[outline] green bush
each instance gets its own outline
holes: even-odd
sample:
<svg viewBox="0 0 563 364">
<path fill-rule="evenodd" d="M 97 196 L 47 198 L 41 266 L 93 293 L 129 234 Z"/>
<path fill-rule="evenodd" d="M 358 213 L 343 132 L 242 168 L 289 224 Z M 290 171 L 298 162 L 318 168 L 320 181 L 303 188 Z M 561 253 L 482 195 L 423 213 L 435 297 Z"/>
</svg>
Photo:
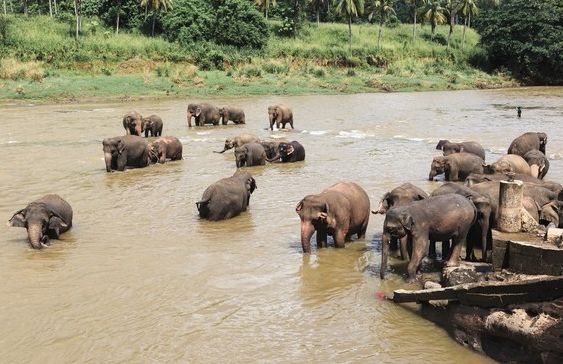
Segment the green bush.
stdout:
<svg viewBox="0 0 563 364">
<path fill-rule="evenodd" d="M 268 28 L 263 17 L 248 0 L 223 0 L 215 10 L 216 17 L 214 28 L 214 39 L 217 43 L 222 44 L 259 49 L 263 48 L 266 44 L 268 37 Z"/>
<path fill-rule="evenodd" d="M 559 0 L 544 0 L 540 1 L 518 0 L 507 0 L 502 2 L 498 8 L 485 11 L 479 16 L 476 26 L 481 34 L 481 43 L 488 53 L 488 59 L 493 67 L 498 68 L 507 67 L 514 76 L 529 84 L 563 85 L 563 2 Z"/>
<path fill-rule="evenodd" d="M 162 15 L 161 19 L 164 37 L 172 41 L 178 41 L 182 46 L 190 48 L 191 43 L 212 40 L 212 33 L 213 19 L 211 6 L 205 0 L 178 0 L 174 2 L 174 7 Z"/>
</svg>

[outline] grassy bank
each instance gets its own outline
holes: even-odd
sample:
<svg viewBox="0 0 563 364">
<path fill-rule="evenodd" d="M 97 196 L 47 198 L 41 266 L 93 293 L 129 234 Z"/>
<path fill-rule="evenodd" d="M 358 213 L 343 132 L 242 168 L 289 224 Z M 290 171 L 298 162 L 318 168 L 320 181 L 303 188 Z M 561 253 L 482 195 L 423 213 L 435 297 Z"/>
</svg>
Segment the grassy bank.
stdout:
<svg viewBox="0 0 563 364">
<path fill-rule="evenodd" d="M 418 27 L 417 43 L 412 43 L 412 25 L 403 25 L 384 29 L 381 49 L 376 49 L 378 26 L 366 24 L 354 25 L 352 51 L 348 49 L 348 30 L 345 24 L 308 25 L 297 39 L 272 36 L 263 51 L 249 51 L 203 43 L 187 49 L 161 39 L 132 34 L 115 34 L 93 21 L 84 21 L 84 34 L 79 44 L 72 39 L 71 25 L 40 16 L 31 18 L 12 17 L 3 47 L 0 68 L 0 99 L 68 99 L 88 97 L 245 95 L 264 94 L 323 94 L 388 91 L 464 89 L 514 86 L 514 82 L 502 74 L 490 75 L 479 70 L 471 65 L 480 60 L 481 50 L 477 47 L 478 35 L 469 29 L 466 34 L 466 43 L 462 46 L 462 27 L 456 27 L 449 50 L 443 43 L 448 30 L 447 26 L 439 27 L 437 36 L 431 40 L 429 27 Z M 271 28 L 275 29 L 277 23 L 271 22 Z"/>
</svg>

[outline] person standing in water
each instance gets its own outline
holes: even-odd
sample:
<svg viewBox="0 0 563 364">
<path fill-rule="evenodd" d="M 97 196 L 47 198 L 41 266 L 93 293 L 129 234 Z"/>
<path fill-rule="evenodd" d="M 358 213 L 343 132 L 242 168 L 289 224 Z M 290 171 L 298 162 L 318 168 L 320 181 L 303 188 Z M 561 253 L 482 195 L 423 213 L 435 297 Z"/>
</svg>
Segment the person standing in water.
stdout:
<svg viewBox="0 0 563 364">
<path fill-rule="evenodd" d="M 518 106 L 517 109 L 517 114 L 518 118 L 521 118 L 522 110 L 520 106 Z"/>
</svg>

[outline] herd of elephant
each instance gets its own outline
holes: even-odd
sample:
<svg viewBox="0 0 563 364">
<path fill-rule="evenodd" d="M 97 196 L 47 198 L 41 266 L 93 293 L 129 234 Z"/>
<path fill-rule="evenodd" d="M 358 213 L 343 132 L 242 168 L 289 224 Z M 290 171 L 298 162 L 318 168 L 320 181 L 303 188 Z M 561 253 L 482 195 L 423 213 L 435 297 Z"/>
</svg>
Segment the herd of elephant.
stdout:
<svg viewBox="0 0 563 364">
<path fill-rule="evenodd" d="M 459 265 L 462 246 L 466 246 L 465 260 L 476 260 L 475 243 L 481 251 L 481 259 L 485 260 L 492 244 L 491 229 L 496 227 L 499 209 L 498 205 L 500 181 L 506 178 L 506 173 L 514 173 L 516 179 L 523 181 L 523 207 L 539 224 L 563 227 L 563 188 L 559 183 L 543 180 L 549 169 L 549 162 L 545 155 L 547 137 L 545 133 L 528 132 L 518 137 L 511 144 L 506 155 L 490 165 L 485 164 L 485 149 L 477 142 L 454 143 L 441 139 L 436 148 L 444 154 L 433 159 L 429 180 L 443 173 L 446 182 L 429 194 L 411 183 L 405 183 L 384 194 L 377 210 L 370 210 L 370 200 L 366 191 L 356 183 L 348 181 L 338 182 L 320 193 L 306 196 L 298 203 L 295 209 L 301 220 L 301 243 L 304 254 L 311 252 L 310 240 L 316 231 L 317 250 L 327 246 L 327 236 L 332 235 L 335 247 L 340 248 L 355 235 L 359 238 L 365 237 L 370 214 L 384 214 L 380 276 L 385 277 L 389 252 L 398 246 L 401 258 L 408 261 L 408 281 L 415 280 L 423 258 L 427 256 L 436 258 L 436 242 L 442 242 L 442 259 L 447 267 Z M 242 134 L 226 140 L 221 153 L 234 148 L 237 170 L 233 176 L 219 180 L 205 189 L 202 197 L 196 204 L 200 218 L 214 221 L 232 218 L 247 210 L 251 195 L 257 187 L 256 181 L 250 173 L 239 171 L 240 167 L 264 165 L 266 161 L 286 163 L 305 160 L 305 149 L 299 142 L 283 140 L 261 140 L 253 134 Z M 161 118 L 155 115 L 144 118 L 136 112 L 129 112 L 123 119 L 126 135 L 103 140 L 103 147 L 107 171 L 123 170 L 127 167 L 144 167 L 152 163 L 182 159 L 182 144 L 178 138 L 169 136 L 161 137 L 163 125 Z M 9 221 L 10 226 L 27 228 L 30 246 L 37 249 L 47 246 L 49 238 L 55 238 L 72 227 L 72 207 L 57 194 L 50 194 L 32 202 L 25 208 L 15 213 Z M 234 108 L 216 108 L 208 104 L 189 104 L 188 109 L 188 127 L 193 116 L 197 127 L 209 123 L 217 125 L 221 116 L 225 125 L 230 119 L 237 124 L 245 124 L 244 111 Z M 293 117 L 288 107 L 289 113 L 280 118 L 275 110 L 270 115 L 270 125 L 284 126 L 288 122 L 293 128 Z M 141 132 L 158 138 L 150 143 L 141 137 Z"/>
</svg>

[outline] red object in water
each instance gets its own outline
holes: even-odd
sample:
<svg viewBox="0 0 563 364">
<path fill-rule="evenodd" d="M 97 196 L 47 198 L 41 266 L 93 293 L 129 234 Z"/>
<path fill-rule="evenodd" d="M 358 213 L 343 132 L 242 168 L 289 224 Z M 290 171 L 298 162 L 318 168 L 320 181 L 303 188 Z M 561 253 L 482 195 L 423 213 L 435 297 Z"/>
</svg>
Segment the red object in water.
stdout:
<svg viewBox="0 0 563 364">
<path fill-rule="evenodd" d="M 383 291 L 379 291 L 375 293 L 375 298 L 379 300 L 383 300 L 386 299 L 386 296 L 384 292 Z"/>
</svg>

